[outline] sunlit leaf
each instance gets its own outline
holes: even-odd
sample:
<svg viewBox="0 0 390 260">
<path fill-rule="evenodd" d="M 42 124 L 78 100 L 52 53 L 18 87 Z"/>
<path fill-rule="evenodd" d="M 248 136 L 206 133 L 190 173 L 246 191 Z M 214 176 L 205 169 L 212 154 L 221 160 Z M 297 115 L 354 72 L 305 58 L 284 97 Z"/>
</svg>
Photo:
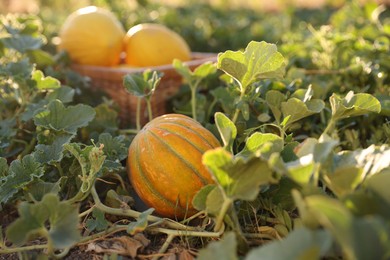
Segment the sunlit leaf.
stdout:
<svg viewBox="0 0 390 260">
<path fill-rule="evenodd" d="M 291 98 L 286 101 L 281 103 L 281 110 L 285 119 L 287 116 L 291 116 L 290 117 L 286 125 L 290 125 L 295 122 L 301 119 L 317 113 L 321 112 L 324 107 L 325 107 L 325 103 L 321 100 L 317 99 L 313 99 L 306 102 L 304 102 L 296 98 Z"/>
<path fill-rule="evenodd" d="M 245 147 L 235 156 L 241 156 L 245 158 L 257 153 L 261 154 L 266 157 L 270 156 L 274 152 L 281 152 L 283 149 L 284 142 L 282 138 L 276 135 L 268 133 L 264 133 L 256 132 L 249 137 L 245 143 Z"/>
<path fill-rule="evenodd" d="M 269 184 L 272 179 L 272 172 L 268 166 L 267 162 L 259 158 L 255 157 L 245 161 L 239 158 L 235 159 L 231 154 L 222 148 L 219 148 L 207 151 L 203 156 L 203 164 L 209 169 L 217 183 L 222 187 L 226 195 L 232 199 L 254 200 L 259 192 L 261 185 Z"/>
<path fill-rule="evenodd" d="M 259 42 L 251 41 L 247 46 L 244 52 L 240 51 L 228 51 L 218 54 L 218 59 L 217 68 L 222 70 L 229 75 L 236 79 L 240 86 L 242 92 L 251 84 L 257 80 L 269 78 L 280 78 L 284 75 L 286 63 L 283 57 L 277 50 L 276 45 L 267 43 L 263 41 Z"/>
<path fill-rule="evenodd" d="M 332 110 L 332 114 L 335 119 L 340 119 L 347 118 L 353 116 L 358 116 L 366 114 L 370 112 L 379 113 L 381 109 L 380 101 L 373 96 L 369 94 L 365 93 L 361 93 L 355 94 L 351 91 L 343 98 L 339 97 L 338 95 L 334 94 L 330 97 L 330 102 Z"/>
<path fill-rule="evenodd" d="M 216 114 L 215 112 L 215 122 L 226 150 L 232 152 L 233 144 L 235 139 L 237 135 L 237 129 L 233 122 L 225 115 L 221 112 L 217 112 Z"/>
<path fill-rule="evenodd" d="M 36 82 L 36 87 L 40 90 L 56 89 L 61 87 L 61 85 L 60 81 L 54 78 L 49 76 L 45 77 L 42 71 L 39 70 L 35 70 L 32 75 L 32 79 Z"/>
</svg>

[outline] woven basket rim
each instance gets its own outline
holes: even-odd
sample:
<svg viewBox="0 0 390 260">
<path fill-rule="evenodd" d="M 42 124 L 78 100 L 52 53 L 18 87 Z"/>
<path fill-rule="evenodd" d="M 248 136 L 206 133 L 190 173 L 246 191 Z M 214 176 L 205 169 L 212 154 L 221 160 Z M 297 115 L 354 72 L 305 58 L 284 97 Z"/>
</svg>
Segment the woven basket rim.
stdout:
<svg viewBox="0 0 390 260">
<path fill-rule="evenodd" d="M 140 67 L 109 67 L 89 65 L 72 64 L 71 67 L 77 70 L 84 70 L 97 72 L 101 71 L 106 73 L 110 72 L 121 73 L 125 74 L 128 73 L 137 73 L 142 72 L 148 69 L 161 71 L 172 70 L 173 68 L 172 64 L 167 64 L 158 66 Z M 193 67 L 209 61 L 212 62 L 217 62 L 217 54 L 215 53 L 196 52 L 192 52 L 192 59 L 182 63 L 190 67 Z"/>
</svg>

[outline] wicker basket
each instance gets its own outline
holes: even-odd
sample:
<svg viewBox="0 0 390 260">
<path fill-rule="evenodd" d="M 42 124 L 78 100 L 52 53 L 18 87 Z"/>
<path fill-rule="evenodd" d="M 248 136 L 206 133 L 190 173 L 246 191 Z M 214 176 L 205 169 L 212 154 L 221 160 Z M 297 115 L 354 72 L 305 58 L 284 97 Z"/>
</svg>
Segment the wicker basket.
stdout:
<svg viewBox="0 0 390 260">
<path fill-rule="evenodd" d="M 123 67 L 117 68 L 80 65 L 73 65 L 72 69 L 84 76 L 88 76 L 91 80 L 91 85 L 92 89 L 96 89 L 102 90 L 119 105 L 120 109 L 119 113 L 120 121 L 122 127 L 130 127 L 135 125 L 136 121 L 136 110 L 138 98 L 128 93 L 123 86 L 123 76 L 129 73 L 142 73 L 146 68 L 127 68 Z M 149 69 L 155 70 L 165 73 L 160 83 L 151 99 L 153 117 L 164 114 L 168 111 L 167 110 L 166 106 L 168 99 L 172 97 L 179 89 L 182 83 L 182 78 L 171 65 L 164 65 L 160 66 L 150 67 Z M 193 52 L 191 61 L 185 62 L 191 69 L 193 69 L 207 61 L 215 62 L 217 59 L 217 55 L 213 53 L 199 53 Z M 141 102 L 141 124 L 144 125 L 148 120 L 146 105 L 144 101 Z"/>
</svg>

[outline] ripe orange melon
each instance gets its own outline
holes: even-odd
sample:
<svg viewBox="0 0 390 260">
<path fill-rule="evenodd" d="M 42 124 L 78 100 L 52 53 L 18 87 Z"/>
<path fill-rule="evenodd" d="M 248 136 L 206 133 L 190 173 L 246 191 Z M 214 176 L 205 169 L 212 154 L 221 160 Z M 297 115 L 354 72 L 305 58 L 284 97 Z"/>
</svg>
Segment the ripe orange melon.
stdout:
<svg viewBox="0 0 390 260">
<path fill-rule="evenodd" d="M 202 163 L 202 156 L 205 151 L 221 146 L 213 134 L 192 118 L 178 114 L 167 114 L 156 118 L 151 121 L 135 136 L 129 148 L 128 165 L 128 175 L 134 189 L 142 200 L 150 207 L 153 207 L 157 213 L 164 217 L 176 218 L 181 219 L 192 215 L 197 212 L 192 205 L 192 200 L 197 191 L 207 184 L 214 183 L 211 175 Z"/>
<path fill-rule="evenodd" d="M 111 66 L 119 64 L 120 60 L 120 56 L 123 50 L 123 39 L 126 33 L 122 25 L 112 12 L 107 10 L 93 6 L 89 6 L 80 9 L 68 16 L 60 30 L 59 37 L 60 37 L 59 50 L 66 50 L 69 54 L 72 61 L 77 64 L 103 66 Z"/>
<path fill-rule="evenodd" d="M 156 66 L 172 63 L 174 59 L 178 59 L 182 61 L 187 61 L 191 59 L 191 52 L 189 47 L 185 40 L 178 34 L 172 30 L 161 24 L 143 23 L 144 24 L 139 24 L 129 29 L 124 39 L 124 43 L 126 55 L 125 62 L 130 65 L 141 67 Z"/>
</svg>

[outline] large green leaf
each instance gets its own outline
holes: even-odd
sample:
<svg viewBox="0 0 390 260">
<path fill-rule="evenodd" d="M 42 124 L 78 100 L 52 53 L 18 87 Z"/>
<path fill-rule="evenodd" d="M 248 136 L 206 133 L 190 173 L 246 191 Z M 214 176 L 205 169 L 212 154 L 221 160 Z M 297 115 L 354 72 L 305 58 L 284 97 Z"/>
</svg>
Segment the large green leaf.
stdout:
<svg viewBox="0 0 390 260">
<path fill-rule="evenodd" d="M 21 245 L 27 242 L 33 235 L 43 235 L 55 248 L 60 249 L 66 248 L 75 244 L 80 238 L 78 227 L 78 207 L 70 204 L 65 201 L 60 201 L 58 197 L 54 194 L 48 193 L 41 201 L 34 204 L 30 204 L 26 202 L 22 202 L 19 207 L 19 218 L 9 225 L 6 231 L 7 238 L 17 245 Z M 47 221 L 50 226 L 46 227 Z"/>
<path fill-rule="evenodd" d="M 235 233 L 231 232 L 226 232 L 228 233 L 225 233 L 221 240 L 217 242 L 212 242 L 208 244 L 206 248 L 199 250 L 199 254 L 197 259 L 202 260 L 218 259 L 231 260 L 237 260 L 239 259 L 236 252 L 237 248 L 237 242 L 236 238 Z"/>
<path fill-rule="evenodd" d="M 58 100 L 55 100 L 50 102 L 46 108 L 40 110 L 36 113 L 34 117 L 34 121 L 37 126 L 40 126 L 58 131 L 64 131 L 71 134 L 76 134 L 78 129 L 87 125 L 95 116 L 95 112 L 93 108 L 87 105 L 80 104 L 73 106 L 65 107 L 62 102 Z"/>
<path fill-rule="evenodd" d="M 329 232 L 325 230 L 311 230 L 304 227 L 300 227 L 290 233 L 287 237 L 280 241 L 271 242 L 251 250 L 245 258 L 245 260 L 256 260 L 260 259 L 267 260 L 303 259 L 318 259 L 327 256 L 332 246 L 333 240 Z"/>
<path fill-rule="evenodd" d="M 218 148 L 216 149 L 207 151 L 203 156 L 202 162 L 210 171 L 216 181 L 224 191 L 225 194 L 231 199 L 254 200 L 257 196 L 260 190 L 260 186 L 268 184 L 272 181 L 272 172 L 267 162 L 257 157 L 253 157 L 247 160 L 243 160 L 242 158 L 235 158 L 228 152 L 222 148 Z"/>
<path fill-rule="evenodd" d="M 247 46 L 244 52 L 240 51 L 228 51 L 218 54 L 218 59 L 217 68 L 222 70 L 235 79 L 240 84 L 241 92 L 254 82 L 261 79 L 274 78 L 280 78 L 284 75 L 286 63 L 283 57 L 277 50 L 276 45 L 267 43 L 263 41 L 259 42 L 251 41 Z"/>
<path fill-rule="evenodd" d="M 366 114 L 372 112 L 379 113 L 381 110 L 381 105 L 378 99 L 371 95 L 366 93 L 361 93 L 355 94 L 351 91 L 343 98 L 339 97 L 338 95 L 334 94 L 330 97 L 330 102 L 332 110 L 332 116 L 337 120 L 353 116 L 357 116 Z"/>
<path fill-rule="evenodd" d="M 14 160 L 11 164 L 8 171 L 8 175 L 4 178 L 4 182 L 0 186 L 0 203 L 5 203 L 9 201 L 16 193 L 22 189 L 36 178 L 40 178 L 44 174 L 44 170 L 42 165 L 36 161 L 33 155 L 27 155 L 20 160 Z"/>
</svg>

